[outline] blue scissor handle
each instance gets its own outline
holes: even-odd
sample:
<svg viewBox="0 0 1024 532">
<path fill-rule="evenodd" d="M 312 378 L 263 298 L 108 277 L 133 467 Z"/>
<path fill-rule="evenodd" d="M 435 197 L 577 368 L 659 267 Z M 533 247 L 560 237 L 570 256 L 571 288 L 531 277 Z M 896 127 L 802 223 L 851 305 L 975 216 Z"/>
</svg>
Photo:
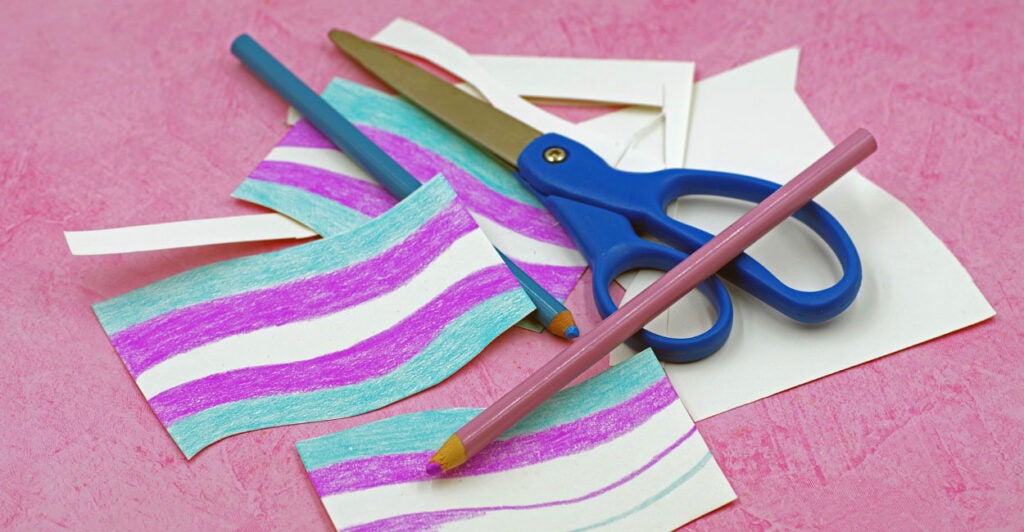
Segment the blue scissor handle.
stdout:
<svg viewBox="0 0 1024 532">
<path fill-rule="evenodd" d="M 628 271 L 643 268 L 650 268 L 667 271 L 683 260 L 687 254 L 675 249 L 639 238 L 627 219 L 617 213 L 556 196 L 542 198 L 544 204 L 565 227 L 592 268 L 593 290 L 597 307 L 602 316 L 607 317 L 618 309 L 607 289 L 615 278 Z M 636 348 L 652 347 L 659 359 L 670 362 L 693 362 L 706 357 L 718 350 L 728 338 L 733 319 L 732 305 L 728 292 L 717 276 L 698 284 L 699 291 L 711 301 L 718 315 L 714 324 L 706 331 L 694 337 L 682 338 L 668 337 L 643 329 L 628 342 Z"/>
<path fill-rule="evenodd" d="M 687 195 L 715 195 L 759 203 L 781 186 L 772 182 L 736 174 L 698 170 L 676 169 L 645 173 L 626 172 L 612 168 L 597 155 L 581 144 L 557 134 L 540 136 L 525 147 L 518 159 L 519 179 L 550 207 L 559 204 L 559 219 L 574 238 L 607 230 L 601 223 L 612 223 L 608 218 L 591 218 L 590 226 L 573 222 L 572 218 L 584 218 L 577 205 L 584 205 L 619 214 L 632 228 L 628 234 L 626 255 L 636 242 L 636 232 L 647 233 L 684 252 L 692 252 L 710 239 L 712 235 L 666 216 L 665 207 L 676 198 Z M 814 202 L 795 212 L 794 217 L 816 232 L 834 252 L 843 270 L 843 276 L 831 287 L 817 291 L 801 291 L 788 286 L 749 255 L 742 254 L 720 273 L 758 298 L 792 318 L 804 322 L 820 322 L 835 317 L 852 303 L 860 287 L 862 272 L 856 248 L 842 226 L 824 209 Z M 615 269 L 603 264 L 605 253 L 596 251 L 588 260 L 595 271 Z M 572 200 L 574 204 L 562 204 L 553 198 Z M 595 290 L 606 291 L 607 285 L 595 284 Z M 625 234 L 614 229 L 617 239 L 623 239 Z M 610 246 L 609 242 L 593 245 Z"/>
<path fill-rule="evenodd" d="M 719 272 L 724 277 L 792 319 L 805 323 L 820 323 L 836 317 L 852 304 L 859 290 L 862 280 L 862 269 L 857 251 L 850 237 L 835 218 L 821 206 L 812 202 L 795 212 L 792 216 L 814 231 L 830 248 L 838 260 L 843 271 L 842 277 L 830 287 L 814 291 L 799 290 L 785 284 L 759 262 L 746 253 L 740 255 Z M 715 195 L 759 203 L 781 186 L 775 183 L 742 175 L 703 171 L 691 171 L 686 175 L 676 174 L 672 181 L 685 183 L 685 190 L 675 196 L 694 195 Z M 687 252 L 692 252 L 714 237 L 700 229 L 662 215 L 651 217 L 642 224 L 650 233 Z"/>
</svg>

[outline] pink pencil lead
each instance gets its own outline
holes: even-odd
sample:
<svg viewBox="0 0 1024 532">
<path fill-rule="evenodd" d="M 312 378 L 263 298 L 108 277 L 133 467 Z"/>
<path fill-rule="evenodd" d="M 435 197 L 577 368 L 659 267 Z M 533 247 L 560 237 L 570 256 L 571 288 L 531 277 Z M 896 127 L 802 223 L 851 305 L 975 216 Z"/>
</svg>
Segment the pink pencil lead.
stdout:
<svg viewBox="0 0 1024 532">
<path fill-rule="evenodd" d="M 426 474 L 433 476 L 439 476 L 442 472 L 442 466 L 438 463 L 433 461 L 429 461 L 426 466 Z"/>
</svg>

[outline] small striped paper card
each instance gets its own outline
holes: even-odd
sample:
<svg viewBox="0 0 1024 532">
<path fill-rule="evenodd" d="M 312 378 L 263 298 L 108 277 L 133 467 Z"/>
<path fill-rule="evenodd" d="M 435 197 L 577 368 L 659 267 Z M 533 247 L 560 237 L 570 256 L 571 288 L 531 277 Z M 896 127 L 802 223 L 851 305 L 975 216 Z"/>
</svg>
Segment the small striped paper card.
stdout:
<svg viewBox="0 0 1024 532">
<path fill-rule="evenodd" d="M 314 486 L 335 526 L 340 529 L 397 530 L 450 528 L 472 530 L 554 530 L 589 529 L 672 530 L 737 498 L 653 354 L 649 350 L 554 396 L 461 467 L 436 479 L 425 473 L 425 463 L 449 435 L 478 413 L 479 409 L 447 409 L 403 415 L 296 444 Z"/>
<path fill-rule="evenodd" d="M 351 416 L 385 406 L 440 382 L 476 356 L 492 340 L 534 308 L 443 177 L 432 179 L 397 206 L 349 232 L 276 252 L 237 259 L 194 269 L 93 306 L 95 313 L 140 390 L 185 456 L 191 458 L 204 447 L 226 436 L 266 427 Z"/>
</svg>

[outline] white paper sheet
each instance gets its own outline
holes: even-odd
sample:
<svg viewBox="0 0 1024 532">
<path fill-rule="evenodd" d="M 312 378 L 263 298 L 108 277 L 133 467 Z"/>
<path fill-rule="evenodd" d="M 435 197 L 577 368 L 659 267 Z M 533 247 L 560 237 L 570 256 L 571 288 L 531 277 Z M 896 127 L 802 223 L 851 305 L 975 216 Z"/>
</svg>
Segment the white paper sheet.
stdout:
<svg viewBox="0 0 1024 532">
<path fill-rule="evenodd" d="M 693 418 L 699 420 L 982 321 L 995 314 L 962 266 L 934 234 L 902 203 L 854 171 L 817 198 L 848 230 L 858 249 L 864 269 L 864 281 L 859 296 L 850 309 L 836 319 L 817 327 L 797 324 L 731 286 L 737 318 L 730 339 L 722 350 L 698 364 L 665 364 L 667 372 Z M 698 83 L 695 91 L 687 166 L 746 174 L 782 182 L 793 177 L 833 146 L 794 90 L 799 52 L 792 48 Z M 829 251 L 798 224 L 788 222 L 748 250 L 787 283 L 803 289 L 823 288 L 839 277 Z M 692 202 L 683 202 L 675 213 L 682 219 L 716 233 L 739 215 L 738 209 L 715 213 Z M 672 315 L 669 323 L 685 323 L 690 317 Z M 887 149 L 883 137 L 878 150 Z"/>
</svg>

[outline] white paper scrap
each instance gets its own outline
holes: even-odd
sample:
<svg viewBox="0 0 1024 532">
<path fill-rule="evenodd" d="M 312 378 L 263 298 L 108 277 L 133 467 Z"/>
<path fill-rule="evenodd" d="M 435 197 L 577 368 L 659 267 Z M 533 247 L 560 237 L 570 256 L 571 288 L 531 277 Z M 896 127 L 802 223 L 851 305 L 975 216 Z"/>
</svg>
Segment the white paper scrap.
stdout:
<svg viewBox="0 0 1024 532">
<path fill-rule="evenodd" d="M 732 333 L 724 348 L 707 359 L 693 364 L 665 364 L 666 371 L 691 415 L 699 420 L 937 337 L 994 316 L 994 311 L 974 284 L 968 273 L 936 236 L 906 206 L 854 170 L 816 199 L 842 223 L 857 246 L 864 269 L 864 282 L 856 302 L 838 318 L 815 327 L 796 323 L 730 285 L 737 316 Z M 800 51 L 792 48 L 697 83 L 687 156 L 688 167 L 733 172 L 784 182 L 800 172 L 833 146 L 794 89 Z M 821 289 L 833 283 L 840 274 L 830 251 L 799 223 L 787 222 L 747 250 L 785 282 L 802 289 Z M 683 200 L 675 208 L 674 216 L 712 232 L 720 231 L 741 213 L 735 206 L 724 205 L 717 212 L 704 202 Z M 670 324 L 686 323 L 691 316 L 672 314 Z M 882 139 L 878 150 L 887 149 Z"/>
<path fill-rule="evenodd" d="M 192 220 L 97 230 L 63 232 L 72 255 L 92 255 L 125 253 L 229 243 L 284 239 L 302 239 L 317 236 L 314 231 L 290 218 L 275 213 Z"/>
<path fill-rule="evenodd" d="M 662 140 L 664 155 L 657 155 L 669 167 L 683 166 L 684 161 L 694 74 L 694 62 L 673 61 L 597 59 L 520 56 L 474 55 L 475 59 L 496 79 L 523 97 L 569 101 L 580 101 L 652 107 L 660 110 L 664 121 Z"/>
</svg>

